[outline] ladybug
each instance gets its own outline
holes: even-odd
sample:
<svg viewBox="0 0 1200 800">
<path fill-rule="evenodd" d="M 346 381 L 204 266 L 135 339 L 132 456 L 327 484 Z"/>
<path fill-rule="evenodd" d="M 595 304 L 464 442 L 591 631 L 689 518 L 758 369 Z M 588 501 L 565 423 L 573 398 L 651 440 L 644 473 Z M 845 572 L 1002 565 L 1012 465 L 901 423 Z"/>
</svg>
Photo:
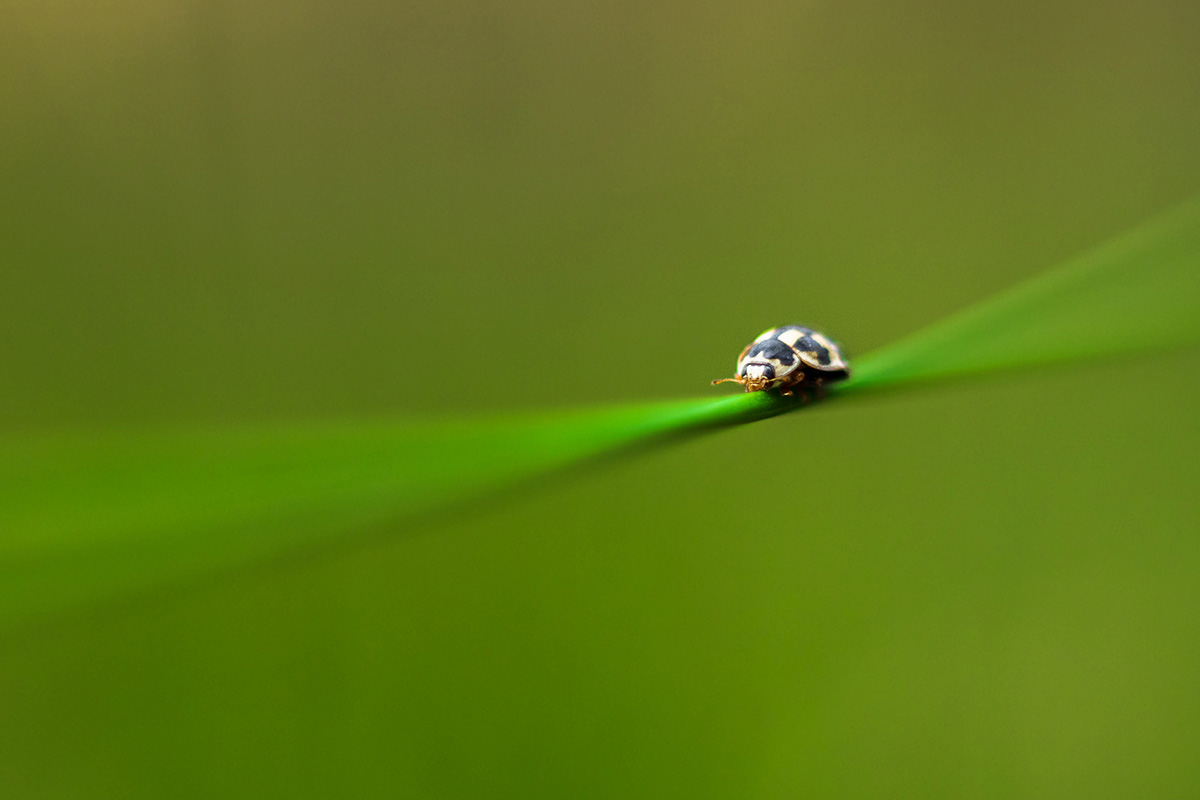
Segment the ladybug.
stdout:
<svg viewBox="0 0 1200 800">
<path fill-rule="evenodd" d="M 738 359 L 736 377 L 713 381 L 714 385 L 728 381 L 738 382 L 744 386 L 746 392 L 759 391 L 776 388 L 782 396 L 791 396 L 797 392 L 812 388 L 820 397 L 825 384 L 849 378 L 849 369 L 837 345 L 823 334 L 803 326 L 789 325 L 770 329 L 762 334 L 743 350 Z"/>
</svg>

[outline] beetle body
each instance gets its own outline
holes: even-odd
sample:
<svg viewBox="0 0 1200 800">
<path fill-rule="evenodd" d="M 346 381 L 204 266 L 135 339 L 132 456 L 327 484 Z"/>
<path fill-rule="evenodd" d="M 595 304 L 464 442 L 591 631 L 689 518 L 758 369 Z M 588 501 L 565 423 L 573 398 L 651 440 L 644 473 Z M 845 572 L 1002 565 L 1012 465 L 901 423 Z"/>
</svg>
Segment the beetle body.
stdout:
<svg viewBox="0 0 1200 800">
<path fill-rule="evenodd" d="M 803 326 L 789 325 L 770 329 L 762 334 L 743 350 L 738 360 L 736 377 L 715 382 L 726 380 L 741 383 L 747 392 L 777 389 L 782 395 L 789 396 L 801 391 L 807 398 L 809 389 L 820 396 L 825 385 L 849 377 L 849 370 L 837 344 L 819 332 Z"/>
</svg>

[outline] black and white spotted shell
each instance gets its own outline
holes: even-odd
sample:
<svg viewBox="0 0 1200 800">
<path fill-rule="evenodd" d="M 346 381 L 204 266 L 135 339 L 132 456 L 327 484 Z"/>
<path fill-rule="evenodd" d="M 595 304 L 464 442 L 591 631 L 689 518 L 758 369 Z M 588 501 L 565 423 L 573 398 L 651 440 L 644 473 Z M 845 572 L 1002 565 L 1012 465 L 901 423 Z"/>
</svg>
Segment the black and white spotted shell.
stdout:
<svg viewBox="0 0 1200 800">
<path fill-rule="evenodd" d="M 744 350 L 738 361 L 737 373 L 745 378 L 748 368 L 751 373 L 763 374 L 776 380 L 781 379 L 803 366 L 824 372 L 847 372 L 847 366 L 837 345 L 822 334 L 804 326 L 793 325 L 774 328 L 763 333 Z"/>
</svg>

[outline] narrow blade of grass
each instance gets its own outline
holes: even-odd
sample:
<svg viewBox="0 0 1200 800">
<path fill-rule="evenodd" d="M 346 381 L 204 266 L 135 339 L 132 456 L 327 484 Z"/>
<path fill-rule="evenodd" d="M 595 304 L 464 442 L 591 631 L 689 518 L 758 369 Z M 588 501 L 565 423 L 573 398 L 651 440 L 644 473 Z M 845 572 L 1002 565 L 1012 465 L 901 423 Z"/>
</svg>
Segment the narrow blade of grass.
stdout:
<svg viewBox="0 0 1200 800">
<path fill-rule="evenodd" d="M 882 349 L 855 363 L 855 379 L 840 388 L 844 391 L 876 390 L 900 384 L 972 375 L 1102 357 L 1112 358 L 1115 370 L 1126 372 L 1155 351 L 1200 341 L 1200 202 L 1198 198 L 1055 269 Z"/>
<path fill-rule="evenodd" d="M 60 609 L 345 540 L 345 533 L 378 530 L 390 536 L 465 500 L 610 453 L 775 415 L 803 407 L 797 402 L 760 394 L 537 415 L 523 418 L 418 424 L 372 423 L 261 429 L 38 438 L 0 446 L 0 627 Z M 1123 371 L 1156 350 L 1200 340 L 1200 202 L 1192 202 L 1057 269 L 853 363 L 855 378 L 836 387 L 834 397 L 944 378 L 987 374 L 1085 358 L 1108 357 Z"/>
<path fill-rule="evenodd" d="M 136 591 L 219 568 L 232 568 L 286 552 L 316 548 L 354 536 L 401 534 L 439 509 L 621 449 L 777 413 L 783 401 L 761 394 L 696 401 L 669 402 L 494 419 L 397 423 L 385 422 L 125 435 L 69 435 L 12 442 L 0 448 L 0 620 L 0 628 L 9 621 L 120 592 Z"/>
</svg>

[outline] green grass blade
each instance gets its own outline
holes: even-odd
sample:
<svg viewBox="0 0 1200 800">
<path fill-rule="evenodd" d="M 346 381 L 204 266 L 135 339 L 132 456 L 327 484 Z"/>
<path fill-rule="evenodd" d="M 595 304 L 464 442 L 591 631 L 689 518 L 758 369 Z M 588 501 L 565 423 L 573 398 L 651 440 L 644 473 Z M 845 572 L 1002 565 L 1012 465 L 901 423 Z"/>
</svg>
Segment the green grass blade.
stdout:
<svg viewBox="0 0 1200 800">
<path fill-rule="evenodd" d="M 615 452 L 779 414 L 803 406 L 762 393 L 505 419 L 403 424 L 375 423 L 125 436 L 64 436 L 7 443 L 0 453 L 0 627 L 57 609 L 130 594 L 174 581 L 347 540 L 346 531 L 400 533 L 422 518 L 470 499 Z M 951 377 L 987 374 L 1085 358 L 1110 357 L 1124 370 L 1158 349 L 1200 340 L 1200 202 L 1192 202 L 1064 266 L 855 362 L 855 378 L 837 387 L 835 396 Z"/>
<path fill-rule="evenodd" d="M 1102 357 L 1114 359 L 1114 370 L 1129 370 L 1155 351 L 1200 341 L 1200 198 L 1182 206 L 1055 269 L 880 350 L 855 363 L 855 379 L 841 388 L 854 391 L 880 389 L 898 384 L 964 376 Z"/>
<path fill-rule="evenodd" d="M 777 398 L 761 394 L 543 414 L 521 418 L 397 424 L 376 422 L 263 429 L 40 438 L 0 446 L 0 619 L 0 623 L 117 592 L 135 591 L 220 568 L 228 568 L 344 540 L 346 531 L 400 533 L 437 509 L 617 450 L 773 414 L 784 404 Z"/>
</svg>

